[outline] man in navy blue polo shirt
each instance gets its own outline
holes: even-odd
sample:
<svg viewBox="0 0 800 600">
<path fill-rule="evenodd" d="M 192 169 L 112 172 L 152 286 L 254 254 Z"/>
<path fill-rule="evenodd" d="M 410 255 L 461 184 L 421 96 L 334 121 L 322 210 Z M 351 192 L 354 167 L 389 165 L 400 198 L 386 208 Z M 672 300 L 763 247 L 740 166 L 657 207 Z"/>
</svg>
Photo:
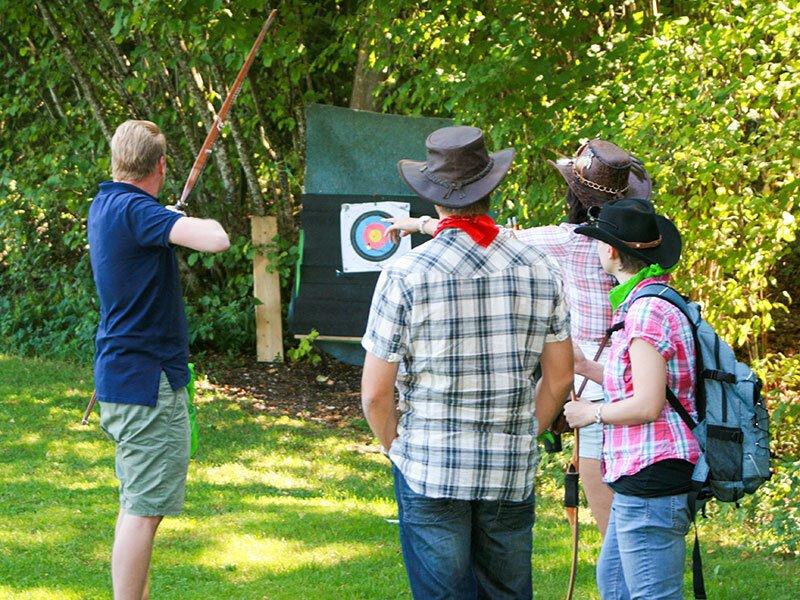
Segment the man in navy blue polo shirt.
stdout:
<svg viewBox="0 0 800 600">
<path fill-rule="evenodd" d="M 187 328 L 175 244 L 199 251 L 220 252 L 229 248 L 228 235 L 217 221 L 191 218 L 156 201 L 166 176 L 166 140 L 158 127 L 152 122 L 130 120 L 118 127 L 111 141 L 113 181 L 103 182 L 89 210 L 88 229 L 91 264 L 100 302 L 100 320 L 96 336 L 95 387 L 101 410 L 101 427 L 116 444 L 116 473 L 120 483 L 120 506 L 112 557 L 112 575 L 115 600 L 141 600 L 148 597 L 147 584 L 151 552 L 157 527 L 164 516 L 179 514 L 182 510 L 190 444 L 186 386 L 189 380 Z"/>
</svg>

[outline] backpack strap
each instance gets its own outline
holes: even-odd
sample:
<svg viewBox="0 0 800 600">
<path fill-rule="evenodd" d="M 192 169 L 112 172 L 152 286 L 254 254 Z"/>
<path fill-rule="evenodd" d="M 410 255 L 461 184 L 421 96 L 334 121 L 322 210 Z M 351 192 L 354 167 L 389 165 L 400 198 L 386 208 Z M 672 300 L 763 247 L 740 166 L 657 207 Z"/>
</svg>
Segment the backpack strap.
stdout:
<svg viewBox="0 0 800 600">
<path fill-rule="evenodd" d="M 690 430 L 694 430 L 698 425 L 668 386 L 666 388 L 666 398 L 670 405 L 679 415 Z"/>
<path fill-rule="evenodd" d="M 699 490 L 695 489 L 689 492 L 687 500 L 691 518 L 694 528 L 695 537 L 693 546 L 692 557 L 693 592 L 696 600 L 706 600 L 707 598 L 702 567 L 702 560 L 696 520 L 696 516 L 698 509 L 697 503 Z"/>
</svg>

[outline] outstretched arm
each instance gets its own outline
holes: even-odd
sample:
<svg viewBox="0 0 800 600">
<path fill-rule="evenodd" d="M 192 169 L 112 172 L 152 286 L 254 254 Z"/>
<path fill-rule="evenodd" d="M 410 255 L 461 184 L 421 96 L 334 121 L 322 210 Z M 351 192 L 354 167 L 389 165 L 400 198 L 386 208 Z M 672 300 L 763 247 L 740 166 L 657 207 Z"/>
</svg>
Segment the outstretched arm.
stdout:
<svg viewBox="0 0 800 600">
<path fill-rule="evenodd" d="M 201 219 L 190 217 L 183 217 L 176 221 L 170 232 L 169 239 L 170 243 L 199 251 L 217 253 L 227 250 L 231 245 L 227 234 L 219 222 L 211 219 Z"/>
<path fill-rule="evenodd" d="M 397 243 L 401 237 L 404 237 L 413 233 L 420 233 L 420 222 L 419 218 L 409 217 L 392 217 L 385 220 L 393 224 L 386 230 L 386 234 L 390 236 L 393 241 Z M 433 235 L 438 227 L 439 219 L 432 218 L 424 224 L 422 233 L 429 235 Z"/>
</svg>

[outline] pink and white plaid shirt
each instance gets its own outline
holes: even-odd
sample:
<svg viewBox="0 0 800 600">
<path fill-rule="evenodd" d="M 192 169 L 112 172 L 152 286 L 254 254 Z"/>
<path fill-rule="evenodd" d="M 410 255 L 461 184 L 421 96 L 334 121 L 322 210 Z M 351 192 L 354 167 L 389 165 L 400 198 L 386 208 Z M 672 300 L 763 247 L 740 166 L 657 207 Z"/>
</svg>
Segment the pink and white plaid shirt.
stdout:
<svg viewBox="0 0 800 600">
<path fill-rule="evenodd" d="M 695 349 L 691 326 L 679 309 L 666 300 L 649 297 L 629 303 L 638 289 L 652 283 L 667 283 L 670 277 L 665 275 L 646 279 L 637 285 L 614 315 L 615 323 L 624 318 L 625 328 L 614 333 L 604 372 L 605 402 L 610 403 L 632 397 L 633 389 L 629 351 L 632 341 L 637 338 L 643 339 L 656 349 L 667 363 L 667 384 L 692 417 L 697 418 L 695 403 Z M 667 402 L 660 415 L 654 422 L 631 426 L 605 425 L 602 459 L 603 477 L 606 482 L 614 482 L 622 476 L 632 475 L 652 464 L 669 459 L 682 459 L 695 464 L 700 457 L 700 448 L 696 439 L 679 415 Z"/>
<path fill-rule="evenodd" d="M 553 258 L 559 267 L 571 316 L 571 335 L 574 340 L 600 342 L 611 323 L 612 313 L 608 298 L 608 293 L 615 283 L 614 279 L 603 270 L 597 252 L 597 240 L 573 232 L 579 225 L 566 223 L 555 226 L 543 226 L 513 232 L 520 241 L 532 245 Z"/>
</svg>

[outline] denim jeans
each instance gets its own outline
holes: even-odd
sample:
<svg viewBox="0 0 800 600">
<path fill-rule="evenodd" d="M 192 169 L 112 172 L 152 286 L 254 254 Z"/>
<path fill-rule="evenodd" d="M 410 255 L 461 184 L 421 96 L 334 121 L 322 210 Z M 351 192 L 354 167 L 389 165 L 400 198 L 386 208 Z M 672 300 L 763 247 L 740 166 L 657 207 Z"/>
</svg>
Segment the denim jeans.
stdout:
<svg viewBox="0 0 800 600">
<path fill-rule="evenodd" d="M 534 514 L 534 494 L 520 502 L 431 498 L 415 493 L 407 484 L 396 465 L 393 470 L 399 518 L 401 547 L 413 597 L 418 600 L 453 599 L 463 600 L 482 599 L 530 599 L 532 595 L 531 561 Z"/>
<path fill-rule="evenodd" d="M 686 494 L 653 498 L 645 498 L 615 494 L 610 519 L 597 566 L 597 581 L 602 600 L 655 600 L 683 598 L 683 578 L 685 559 L 685 536 L 689 529 L 691 521 Z"/>
</svg>

